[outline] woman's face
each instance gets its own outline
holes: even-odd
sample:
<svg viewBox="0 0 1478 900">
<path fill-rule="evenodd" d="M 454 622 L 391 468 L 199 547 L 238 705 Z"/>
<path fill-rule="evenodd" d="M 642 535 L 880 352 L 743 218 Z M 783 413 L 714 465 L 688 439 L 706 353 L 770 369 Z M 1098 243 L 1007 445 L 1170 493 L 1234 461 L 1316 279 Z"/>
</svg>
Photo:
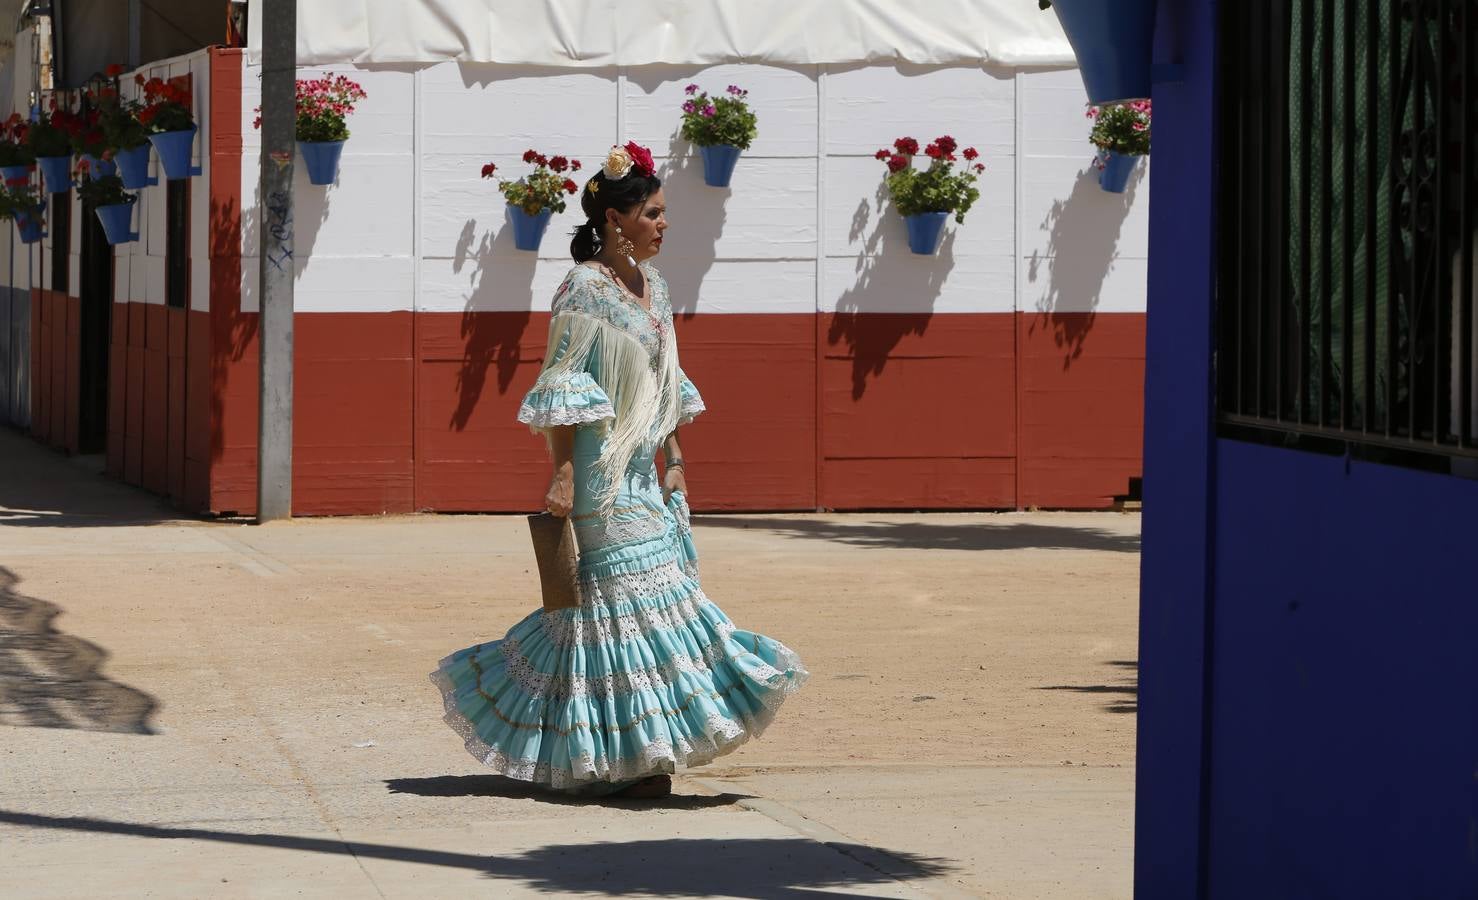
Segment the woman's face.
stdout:
<svg viewBox="0 0 1478 900">
<path fill-rule="evenodd" d="M 623 236 L 630 240 L 634 246 L 633 257 L 638 263 L 656 256 L 660 251 L 664 232 L 667 227 L 664 191 L 660 188 L 625 214 L 611 211 L 608 216 L 614 225 L 620 225 Z"/>
</svg>

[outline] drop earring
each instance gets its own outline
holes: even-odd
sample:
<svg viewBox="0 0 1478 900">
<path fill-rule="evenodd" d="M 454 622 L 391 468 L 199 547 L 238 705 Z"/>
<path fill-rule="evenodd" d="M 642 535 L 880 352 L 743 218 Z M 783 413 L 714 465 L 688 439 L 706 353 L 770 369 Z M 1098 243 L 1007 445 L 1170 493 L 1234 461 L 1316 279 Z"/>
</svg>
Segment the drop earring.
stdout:
<svg viewBox="0 0 1478 900">
<path fill-rule="evenodd" d="M 635 247 L 632 241 L 625 237 L 621 230 L 620 226 L 616 226 L 617 239 L 615 243 L 615 249 L 618 254 L 624 257 L 634 269 L 637 265 L 633 255 Z"/>
</svg>

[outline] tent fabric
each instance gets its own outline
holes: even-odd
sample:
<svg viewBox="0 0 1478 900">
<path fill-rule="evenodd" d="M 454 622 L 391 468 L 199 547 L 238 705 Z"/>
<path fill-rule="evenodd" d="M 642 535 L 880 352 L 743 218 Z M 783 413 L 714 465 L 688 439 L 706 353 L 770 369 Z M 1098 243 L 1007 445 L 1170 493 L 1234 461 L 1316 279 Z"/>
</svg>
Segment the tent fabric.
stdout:
<svg viewBox="0 0 1478 900">
<path fill-rule="evenodd" d="M 541 0 L 299 0 L 296 57 L 299 65 L 425 63 L 449 60 L 531 66 L 598 67 L 663 64 L 706 65 L 743 62 L 782 65 L 905 63 L 940 65 L 1073 66 L 1074 57 L 1054 13 L 1040 10 L 1035 0 L 962 0 L 958 2 L 907 3 L 896 0 Z M 251 56 L 259 57 L 261 17 L 253 14 L 249 21 Z"/>
</svg>

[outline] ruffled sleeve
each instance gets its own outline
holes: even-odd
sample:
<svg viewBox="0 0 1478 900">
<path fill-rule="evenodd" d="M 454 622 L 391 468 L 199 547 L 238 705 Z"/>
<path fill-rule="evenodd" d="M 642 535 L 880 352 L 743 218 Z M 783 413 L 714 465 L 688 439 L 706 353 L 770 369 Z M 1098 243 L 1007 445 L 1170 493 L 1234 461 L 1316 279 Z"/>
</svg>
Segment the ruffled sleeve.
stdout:
<svg viewBox="0 0 1478 900">
<path fill-rule="evenodd" d="M 680 382 L 680 410 L 678 426 L 683 426 L 691 423 L 700 414 L 706 410 L 706 406 L 701 395 L 696 387 L 686 374 L 679 370 Z"/>
<path fill-rule="evenodd" d="M 588 316 L 582 313 L 576 300 L 581 288 L 573 272 L 556 294 L 545 361 L 536 383 L 524 398 L 517 415 L 518 420 L 536 431 L 556 426 L 589 425 L 615 418 L 615 413 L 611 399 L 597 381 L 592 370 L 592 342 L 579 334 L 582 328 L 588 329 Z"/>
</svg>

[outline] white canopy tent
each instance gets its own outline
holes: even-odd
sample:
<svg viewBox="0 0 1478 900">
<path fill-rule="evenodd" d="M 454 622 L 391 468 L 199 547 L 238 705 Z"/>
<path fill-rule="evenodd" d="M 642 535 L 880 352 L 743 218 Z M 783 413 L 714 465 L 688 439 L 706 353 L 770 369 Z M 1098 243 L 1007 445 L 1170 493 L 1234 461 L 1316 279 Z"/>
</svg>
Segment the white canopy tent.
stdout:
<svg viewBox="0 0 1478 900">
<path fill-rule="evenodd" d="M 296 55 L 299 65 L 401 63 L 455 61 L 570 67 L 633 66 L 655 64 L 705 65 L 742 62 L 778 65 L 833 65 L 904 62 L 928 65 L 1072 66 L 1075 59 L 1054 14 L 1040 10 L 1035 0 L 977 0 L 909 2 L 894 0 L 489 0 L 299 0 Z M 260 18 L 255 8 L 249 22 L 249 46 L 260 48 Z"/>
</svg>

